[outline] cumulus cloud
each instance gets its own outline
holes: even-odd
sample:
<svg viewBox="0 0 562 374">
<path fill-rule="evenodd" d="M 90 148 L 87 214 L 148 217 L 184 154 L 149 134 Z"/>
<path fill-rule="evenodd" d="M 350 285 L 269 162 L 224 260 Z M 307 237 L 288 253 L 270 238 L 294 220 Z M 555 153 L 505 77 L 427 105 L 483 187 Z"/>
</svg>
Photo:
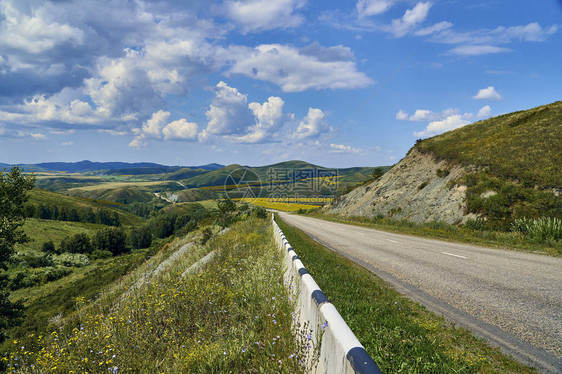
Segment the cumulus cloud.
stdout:
<svg viewBox="0 0 562 374">
<path fill-rule="evenodd" d="M 270 82 L 279 86 L 286 92 L 299 92 L 312 89 L 316 90 L 325 89 L 347 89 L 364 87 L 374 82 L 363 73 L 358 71 L 355 62 L 351 60 L 351 52 L 346 48 L 341 46 L 325 48 L 318 45 L 302 49 L 280 44 L 262 44 L 254 48 L 235 46 L 229 49 L 234 62 L 228 74 L 241 74 L 254 79 Z"/>
<path fill-rule="evenodd" d="M 226 83 L 221 81 L 216 85 L 215 94 L 212 100 L 210 107 L 206 114 L 209 121 L 205 130 L 206 134 L 219 135 L 239 135 L 244 133 L 247 127 L 253 124 L 252 113 L 248 107 L 247 101 L 247 95 L 240 93 L 235 87 L 231 87 Z"/>
<path fill-rule="evenodd" d="M 459 112 L 459 109 L 449 108 L 439 112 L 434 112 L 430 110 L 424 109 L 416 109 L 413 115 L 408 115 L 408 113 L 400 109 L 396 115 L 396 119 L 402 120 L 406 120 L 415 122 L 419 122 L 436 121 L 444 119 Z"/>
<path fill-rule="evenodd" d="M 396 118 L 396 119 L 401 120 L 407 120 L 408 118 L 408 114 L 404 111 L 401 108 L 398 113 L 397 111 Z"/>
<path fill-rule="evenodd" d="M 397 37 L 401 37 L 409 33 L 414 30 L 417 26 L 425 20 L 427 16 L 432 5 L 430 2 L 418 2 L 414 8 L 406 10 L 406 11 L 402 18 L 392 20 L 390 27 L 387 29 L 391 32 Z"/>
<path fill-rule="evenodd" d="M 330 127 L 327 121 L 325 113 L 321 110 L 317 108 L 309 108 L 308 112 L 304 119 L 300 122 L 296 130 L 293 134 L 294 137 L 298 139 L 305 139 L 315 137 L 330 130 Z"/>
<path fill-rule="evenodd" d="M 477 116 L 479 118 L 486 118 L 490 116 L 491 114 L 491 108 L 489 105 L 485 105 L 487 106 L 484 106 L 478 111 Z"/>
<path fill-rule="evenodd" d="M 162 132 L 164 139 L 193 140 L 197 138 L 199 128 L 196 123 L 188 122 L 184 119 L 181 119 L 176 121 L 171 122 L 163 128 Z"/>
<path fill-rule="evenodd" d="M 352 154 L 365 155 L 366 153 L 365 151 L 359 148 L 355 148 L 350 146 L 348 146 L 341 144 L 330 144 L 330 153 Z"/>
<path fill-rule="evenodd" d="M 283 29 L 298 26 L 303 22 L 304 18 L 295 12 L 305 4 L 305 0 L 278 0 L 274 1 L 266 0 L 245 0 L 243 1 L 237 0 L 226 2 L 226 12 L 229 17 L 236 22 L 241 25 L 244 32 L 248 32 L 274 29 L 279 28 Z"/>
<path fill-rule="evenodd" d="M 253 113 L 256 123 L 248 129 L 249 133 L 237 138 L 238 141 L 248 143 L 255 143 L 262 142 L 277 132 L 283 125 L 285 116 L 283 112 L 284 102 L 280 97 L 269 97 L 267 102 L 260 104 L 256 102 L 249 103 L 249 108 Z"/>
<path fill-rule="evenodd" d="M 476 95 L 472 97 L 472 99 L 479 100 L 500 100 L 502 99 L 501 95 L 497 92 L 493 86 L 489 86 L 489 87 L 482 89 L 480 89 Z"/>
<path fill-rule="evenodd" d="M 397 0 L 359 0 L 356 4 L 356 9 L 359 17 L 371 16 L 383 13 L 392 7 L 393 4 L 397 2 Z"/>
<path fill-rule="evenodd" d="M 468 124 L 469 121 L 459 114 L 449 116 L 443 120 L 430 122 L 428 126 L 422 131 L 414 132 L 413 135 L 417 137 L 426 137 L 435 135 L 462 127 Z"/>
</svg>

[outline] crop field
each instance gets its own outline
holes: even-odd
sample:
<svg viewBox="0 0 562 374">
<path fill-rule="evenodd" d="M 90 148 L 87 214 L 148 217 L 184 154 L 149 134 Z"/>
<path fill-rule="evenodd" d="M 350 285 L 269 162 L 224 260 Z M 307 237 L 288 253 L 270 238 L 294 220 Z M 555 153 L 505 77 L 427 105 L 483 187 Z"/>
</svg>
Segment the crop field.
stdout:
<svg viewBox="0 0 562 374">
<path fill-rule="evenodd" d="M 238 202 L 245 203 L 250 203 L 264 208 L 271 209 L 287 211 L 296 211 L 300 209 L 312 209 L 321 207 L 322 206 L 313 203 L 309 204 L 301 203 L 297 203 L 277 201 L 273 201 L 267 198 L 242 198 L 238 199 L 232 199 Z"/>
</svg>

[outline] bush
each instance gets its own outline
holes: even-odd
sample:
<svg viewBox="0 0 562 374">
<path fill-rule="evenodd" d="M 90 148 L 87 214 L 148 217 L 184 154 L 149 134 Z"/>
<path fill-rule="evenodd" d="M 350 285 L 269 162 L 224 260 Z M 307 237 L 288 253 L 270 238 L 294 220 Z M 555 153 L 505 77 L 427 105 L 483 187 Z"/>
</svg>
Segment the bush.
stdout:
<svg viewBox="0 0 562 374">
<path fill-rule="evenodd" d="M 211 229 L 208 227 L 203 230 L 201 240 L 200 238 L 200 243 L 201 245 L 205 245 L 211 238 L 213 234 Z"/>
<path fill-rule="evenodd" d="M 479 217 L 475 219 L 469 219 L 465 222 L 464 226 L 468 229 L 475 231 L 484 231 L 488 229 L 487 222 L 483 219 Z"/>
<path fill-rule="evenodd" d="M 421 190 L 427 186 L 429 182 L 427 180 L 423 182 L 418 186 L 418 190 Z"/>
<path fill-rule="evenodd" d="M 50 254 L 54 254 L 57 253 L 55 246 L 52 240 L 48 241 L 43 243 L 41 251 L 44 253 Z"/>
<path fill-rule="evenodd" d="M 81 267 L 89 265 L 90 261 L 87 255 L 83 254 L 75 253 L 64 253 L 53 257 L 53 264 L 57 265 L 69 267 Z"/>
<path fill-rule="evenodd" d="M 105 250 L 95 250 L 90 254 L 90 258 L 94 260 L 97 259 L 105 259 L 113 257 L 113 253 L 109 251 Z"/>
<path fill-rule="evenodd" d="M 512 225 L 512 231 L 516 231 L 525 235 L 538 242 L 545 242 L 553 239 L 554 241 L 562 239 L 562 220 L 558 218 L 546 217 L 542 217 L 542 218 L 531 220 L 523 218 L 523 219 L 516 219 Z"/>
<path fill-rule="evenodd" d="M 50 255 L 43 253 L 25 253 L 16 255 L 15 261 L 19 261 L 22 266 L 27 266 L 33 268 L 38 268 L 43 267 L 52 266 L 53 263 Z"/>
<path fill-rule="evenodd" d="M 440 169 L 440 168 L 436 170 L 436 172 L 437 176 L 441 178 L 445 177 L 449 175 L 450 171 L 446 169 Z"/>
<path fill-rule="evenodd" d="M 262 207 L 258 207 L 254 210 L 256 218 L 263 218 L 263 219 L 267 218 L 267 210 Z"/>
</svg>

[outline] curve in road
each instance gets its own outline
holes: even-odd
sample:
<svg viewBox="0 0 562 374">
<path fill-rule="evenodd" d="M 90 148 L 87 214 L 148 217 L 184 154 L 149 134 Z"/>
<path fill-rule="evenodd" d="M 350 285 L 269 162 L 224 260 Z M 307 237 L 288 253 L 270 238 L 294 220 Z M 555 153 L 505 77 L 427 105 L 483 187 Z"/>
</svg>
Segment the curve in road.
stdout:
<svg viewBox="0 0 562 374">
<path fill-rule="evenodd" d="M 288 223 L 299 228 L 318 241 L 370 270 L 394 286 L 397 290 L 456 323 L 471 329 L 475 334 L 485 338 L 522 362 L 535 367 L 546 373 L 562 373 L 562 292 L 560 287 L 562 279 L 562 259 L 529 253 L 495 249 L 415 237 L 284 213 L 280 213 L 282 219 Z"/>
</svg>

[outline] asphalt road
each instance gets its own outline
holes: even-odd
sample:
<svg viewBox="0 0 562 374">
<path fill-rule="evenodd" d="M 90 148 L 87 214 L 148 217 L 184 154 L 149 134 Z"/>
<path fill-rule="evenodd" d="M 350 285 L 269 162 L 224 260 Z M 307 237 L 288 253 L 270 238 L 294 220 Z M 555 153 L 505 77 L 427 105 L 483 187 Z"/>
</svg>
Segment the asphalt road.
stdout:
<svg viewBox="0 0 562 374">
<path fill-rule="evenodd" d="M 469 328 L 477 335 L 485 338 L 522 362 L 536 367 L 543 373 L 562 373 L 562 259 L 546 256 L 514 251 L 493 249 L 389 233 L 366 228 L 314 219 L 309 217 L 279 213 L 284 221 L 299 228 L 321 243 L 360 264 L 393 285 L 397 290 L 456 323 Z"/>
</svg>

